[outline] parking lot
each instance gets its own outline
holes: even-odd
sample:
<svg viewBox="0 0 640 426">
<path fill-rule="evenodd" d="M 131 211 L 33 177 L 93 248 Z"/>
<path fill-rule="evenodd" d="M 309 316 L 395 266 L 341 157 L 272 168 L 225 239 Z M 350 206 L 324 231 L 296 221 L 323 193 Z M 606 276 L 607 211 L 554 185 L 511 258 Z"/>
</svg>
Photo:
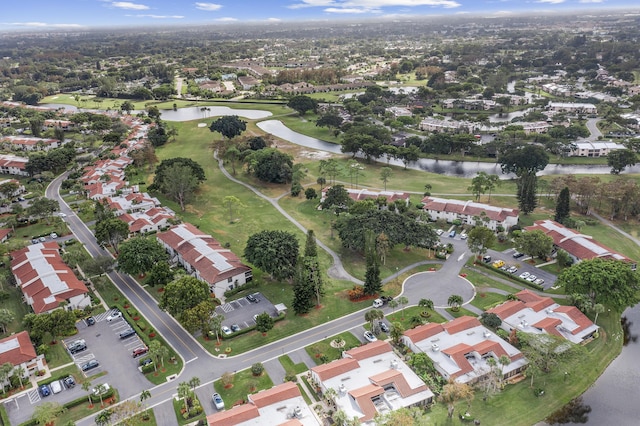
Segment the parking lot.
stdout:
<svg viewBox="0 0 640 426">
<path fill-rule="evenodd" d="M 74 376 L 77 382 L 86 377 L 90 380 L 92 387 L 106 383 L 118 390 L 121 400 L 153 386 L 137 369 L 139 361 L 145 357 L 133 358 L 132 354 L 134 350 L 145 346 L 137 335 L 133 335 L 125 339 L 120 339 L 119 334 L 130 328 L 127 322 L 120 317 L 108 322 L 106 318 L 114 312 L 110 311 L 94 317 L 96 321 L 95 325 L 89 327 L 85 321 L 77 322 L 78 333 L 74 336 L 60 342 L 66 347 L 73 342 L 80 339 L 85 341 L 86 349 L 70 355 L 73 361 L 79 367 Z M 27 421 L 33 411 L 33 407 L 21 410 L 20 406 L 33 405 L 38 405 L 41 401 L 56 402 L 63 404 L 88 394 L 79 385 L 72 388 L 65 387 L 60 393 L 43 396 L 39 389 L 33 389 L 25 395 L 5 403 L 5 407 L 11 420 L 11 424 L 19 424 Z M 92 360 L 96 360 L 100 363 L 98 367 L 82 373 L 81 366 Z M 91 379 L 102 372 L 106 372 L 106 375 Z"/>
<path fill-rule="evenodd" d="M 223 326 L 230 327 L 237 325 L 239 329 L 243 329 L 255 325 L 254 316 L 266 312 L 273 317 L 277 317 L 277 312 L 274 305 L 260 293 L 253 294 L 221 305 L 216 308 L 216 313 L 224 316 Z M 249 301 L 252 297 L 256 300 L 253 302 Z"/>
<path fill-rule="evenodd" d="M 513 256 L 516 252 L 514 248 L 500 252 L 493 250 L 488 250 L 487 255 L 491 256 L 491 261 L 488 263 L 492 264 L 497 261 L 502 260 L 508 268 L 509 267 L 514 266 L 518 270 L 511 274 L 516 278 L 525 273 L 531 275 L 535 275 L 537 279 L 543 279 L 544 283 L 541 284 L 544 289 L 548 289 L 554 285 L 557 278 L 557 276 L 553 274 L 532 265 L 527 262 L 528 257 L 524 256 L 517 258 Z"/>
</svg>

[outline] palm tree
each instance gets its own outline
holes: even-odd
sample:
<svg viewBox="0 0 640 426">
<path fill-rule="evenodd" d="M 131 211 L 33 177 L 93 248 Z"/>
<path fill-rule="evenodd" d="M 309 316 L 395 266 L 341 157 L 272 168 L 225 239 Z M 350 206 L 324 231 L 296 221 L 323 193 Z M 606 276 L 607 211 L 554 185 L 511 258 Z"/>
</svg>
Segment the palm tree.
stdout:
<svg viewBox="0 0 640 426">
<path fill-rule="evenodd" d="M 18 365 L 13 369 L 13 373 L 15 376 L 16 374 L 18 378 L 20 383 L 20 387 L 23 388 L 23 382 L 24 376 L 26 372 L 25 368 L 20 365 Z"/>
<path fill-rule="evenodd" d="M 194 376 L 188 382 L 190 387 L 195 391 L 196 387 L 201 383 L 200 379 L 198 377 Z"/>
<path fill-rule="evenodd" d="M 391 324 L 390 335 L 391 337 L 394 342 L 397 343 L 399 342 L 405 330 L 400 322 L 394 322 Z"/>
<path fill-rule="evenodd" d="M 88 392 L 88 396 L 89 406 L 90 408 L 94 406 L 93 405 L 91 398 L 91 382 L 90 380 L 86 380 L 81 386 L 84 391 Z"/>
<path fill-rule="evenodd" d="M 145 408 L 145 417 L 148 417 L 147 408 L 145 402 L 145 401 L 151 397 L 151 394 L 149 390 L 143 390 L 140 395 L 140 402 Z"/>
<path fill-rule="evenodd" d="M 399 304 L 398 305 L 398 301 L 394 300 L 392 300 L 387 304 L 393 309 L 393 313 L 395 313 L 395 308 L 397 308 Z"/>
<path fill-rule="evenodd" d="M 418 305 L 426 310 L 433 310 L 434 308 L 434 304 L 432 300 L 430 299 L 423 299 L 425 298 L 421 299 L 420 300 L 418 304 Z"/>
<path fill-rule="evenodd" d="M 53 424 L 57 417 L 65 411 L 65 408 L 56 402 L 45 402 L 35 407 L 33 414 L 31 418 L 38 424 L 48 425 L 49 424 Z"/>
<path fill-rule="evenodd" d="M 182 382 L 178 384 L 177 392 L 179 397 L 183 399 L 184 403 L 185 412 L 188 412 L 188 399 L 190 396 L 192 391 L 190 386 L 188 382 Z"/>
<path fill-rule="evenodd" d="M 110 421 L 113 414 L 113 412 L 109 409 L 107 409 L 102 411 L 95 417 L 95 421 L 98 426 L 104 426 L 108 425 Z"/>
<path fill-rule="evenodd" d="M 447 304 L 455 311 L 457 311 L 462 303 L 463 303 L 463 298 L 459 295 L 451 295 L 448 299 Z"/>
<path fill-rule="evenodd" d="M 598 316 L 599 314 L 604 312 L 605 308 L 604 305 L 598 303 L 598 304 L 593 305 L 593 308 L 592 308 L 596 315 L 594 320 L 594 324 L 598 323 L 597 322 Z"/>
<path fill-rule="evenodd" d="M 98 395 L 100 399 L 101 406 L 103 406 L 103 393 L 105 393 L 106 389 L 105 385 L 103 384 L 99 384 L 95 387 L 95 391 Z"/>
<path fill-rule="evenodd" d="M 374 324 L 375 320 L 380 320 L 384 318 L 384 314 L 381 310 L 377 309 L 372 309 L 368 311 L 367 311 L 364 316 L 365 320 L 370 323 L 370 326 L 372 333 L 374 329 Z"/>
<path fill-rule="evenodd" d="M 408 298 L 404 296 L 401 296 L 397 298 L 397 302 L 401 305 L 402 317 L 404 320 L 404 309 L 405 305 L 409 303 L 409 302 Z"/>
</svg>

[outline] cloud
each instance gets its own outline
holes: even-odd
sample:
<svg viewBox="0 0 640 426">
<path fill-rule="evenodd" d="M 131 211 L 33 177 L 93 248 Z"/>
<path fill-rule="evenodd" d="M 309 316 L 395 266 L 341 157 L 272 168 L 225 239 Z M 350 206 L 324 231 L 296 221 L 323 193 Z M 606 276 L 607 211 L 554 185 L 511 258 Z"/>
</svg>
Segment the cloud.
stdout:
<svg viewBox="0 0 640 426">
<path fill-rule="evenodd" d="M 196 2 L 195 5 L 196 9 L 202 10 L 205 11 L 216 11 L 222 8 L 223 6 L 221 5 L 212 3 Z"/>
<path fill-rule="evenodd" d="M 279 18 L 267 18 L 267 21 L 270 22 L 281 22 L 281 19 Z"/>
<path fill-rule="evenodd" d="M 536 0 L 536 3 L 554 4 L 560 4 L 565 2 L 565 0 Z"/>
<path fill-rule="evenodd" d="M 179 15 L 164 15 L 144 14 L 138 14 L 136 15 L 127 15 L 125 16 L 132 17 L 152 18 L 157 19 L 182 19 L 186 17 Z"/>
<path fill-rule="evenodd" d="M 216 21 L 221 22 L 233 22 L 238 21 L 238 19 L 231 17 L 224 17 L 216 19 Z"/>
<path fill-rule="evenodd" d="M 31 27 L 42 28 L 46 27 L 53 28 L 84 28 L 85 26 L 78 24 L 52 24 L 40 22 L 13 22 L 9 23 L 3 23 L 2 25 L 18 26 L 23 27 Z"/>
<path fill-rule="evenodd" d="M 111 2 L 111 6 L 118 8 L 130 10 L 148 10 L 149 6 L 144 5 L 130 2 Z"/>
<path fill-rule="evenodd" d="M 579 0 L 579 3 L 602 3 L 605 1 L 603 0 Z"/>
<path fill-rule="evenodd" d="M 426 6 L 450 8 L 460 7 L 462 5 L 454 0 L 303 0 L 300 2 L 287 7 L 294 9 L 312 7 L 325 7 L 325 12 L 359 13 L 370 12 L 380 12 L 380 9 L 387 7 L 413 7 Z"/>
</svg>

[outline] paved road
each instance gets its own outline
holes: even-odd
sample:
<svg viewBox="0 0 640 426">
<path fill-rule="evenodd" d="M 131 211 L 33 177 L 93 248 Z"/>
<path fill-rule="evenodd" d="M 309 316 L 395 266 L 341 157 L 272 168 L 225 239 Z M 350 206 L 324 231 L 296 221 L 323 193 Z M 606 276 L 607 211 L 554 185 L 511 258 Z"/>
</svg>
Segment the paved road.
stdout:
<svg viewBox="0 0 640 426">
<path fill-rule="evenodd" d="M 159 309 L 155 300 L 128 275 L 115 272 L 108 275 L 124 295 L 147 319 L 154 329 L 163 336 L 185 362 L 184 368 L 173 381 L 151 388 L 151 398 L 146 401 L 148 408 L 158 407 L 158 412 L 170 412 L 167 407 L 176 393 L 177 383 L 188 380 L 195 376 L 200 378 L 199 392 L 206 396 L 212 389 L 211 383 L 227 371 L 237 371 L 247 368 L 255 362 L 266 363 L 284 354 L 304 354 L 303 348 L 315 342 L 345 331 L 353 329 L 357 336 L 364 321 L 364 313 L 368 308 L 328 322 L 252 351 L 225 359 L 212 356 L 170 316 Z M 429 285 L 425 285 L 424 276 L 410 277 L 403 285 L 403 293 L 410 301 L 408 306 L 415 305 L 422 297 L 434 300 L 453 294 L 461 294 L 467 304 L 474 295 L 473 288 L 458 276 L 460 269 L 471 254 L 468 250 L 464 241 L 445 238 L 454 245 L 454 252 L 440 270 L 428 274 Z M 107 252 L 98 246 L 92 233 L 69 207 L 59 194 L 60 183 L 67 177 L 66 173 L 53 181 L 47 189 L 46 196 L 60 201 L 61 211 L 67 215 L 65 220 L 78 240 L 83 242 L 92 256 L 103 255 Z M 140 395 L 127 389 L 119 389 L 122 401 L 127 398 L 138 399 Z M 94 425 L 93 415 L 77 422 L 79 426 Z M 297 226 L 305 230 L 275 203 L 276 208 Z M 203 402 L 207 413 L 213 412 L 213 407 Z M 384 314 L 391 314 L 391 308 L 383 307 Z M 338 259 L 338 270 L 342 270 L 348 276 Z M 117 384 L 117 378 L 107 378 L 112 383 Z M 442 286 L 434 283 L 447 283 L 444 291 Z M 397 272 L 402 273 L 410 267 Z M 395 279 L 395 275 L 386 280 Z"/>
<path fill-rule="evenodd" d="M 589 118 L 586 123 L 586 126 L 590 133 L 590 135 L 587 139 L 587 140 L 592 141 L 597 141 L 599 137 L 603 136 L 599 129 L 598 130 L 597 123 L 602 119 L 598 118 Z"/>
</svg>

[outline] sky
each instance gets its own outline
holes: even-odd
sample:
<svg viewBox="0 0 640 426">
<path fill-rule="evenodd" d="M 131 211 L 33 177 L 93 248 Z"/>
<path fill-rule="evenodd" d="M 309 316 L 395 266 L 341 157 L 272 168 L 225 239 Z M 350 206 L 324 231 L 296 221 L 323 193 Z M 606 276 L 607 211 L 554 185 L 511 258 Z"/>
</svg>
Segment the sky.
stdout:
<svg viewBox="0 0 640 426">
<path fill-rule="evenodd" d="M 101 0 L 3 0 L 0 10 L 0 32 L 21 29 L 78 29 L 120 26 L 179 25 L 225 23 L 280 22 L 314 20 L 333 21 L 339 19 L 359 19 L 427 15 L 444 15 L 469 14 L 497 15 L 514 14 L 530 11 L 552 12 L 556 11 L 601 9 L 614 8 L 638 12 L 638 0 L 216 0 L 212 2 L 185 0 L 141 0 L 123 1 Z"/>
</svg>

